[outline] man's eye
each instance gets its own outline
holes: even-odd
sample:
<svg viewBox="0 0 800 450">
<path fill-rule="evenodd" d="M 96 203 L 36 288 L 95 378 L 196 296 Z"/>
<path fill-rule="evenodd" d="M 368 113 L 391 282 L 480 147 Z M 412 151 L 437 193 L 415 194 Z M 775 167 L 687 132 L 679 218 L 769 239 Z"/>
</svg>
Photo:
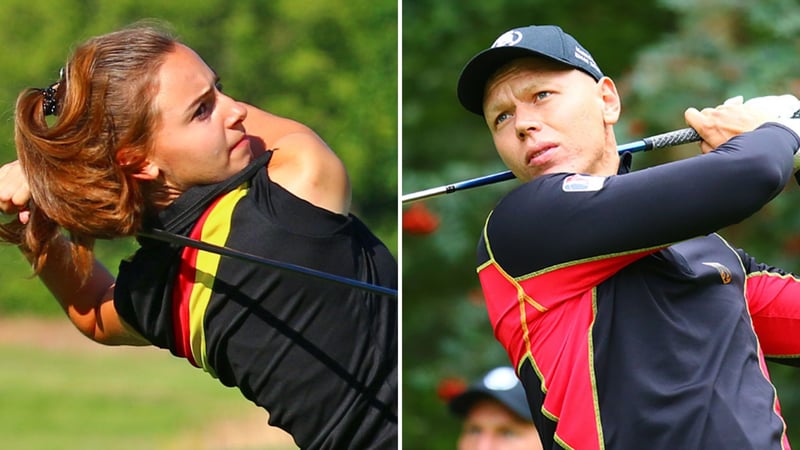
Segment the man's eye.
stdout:
<svg viewBox="0 0 800 450">
<path fill-rule="evenodd" d="M 518 435 L 517 431 L 510 428 L 505 428 L 501 430 L 500 429 L 499 434 L 502 436 L 507 439 L 514 438 Z"/>
<path fill-rule="evenodd" d="M 542 100 L 550 96 L 552 93 L 548 91 L 544 91 L 537 93 L 535 96 L 536 100 Z"/>
<path fill-rule="evenodd" d="M 466 426 L 463 430 L 463 434 L 466 435 L 479 435 L 483 433 L 483 431 L 481 427 L 476 425 L 468 425 L 470 426 Z"/>
<path fill-rule="evenodd" d="M 499 125 L 510 117 L 511 117 L 510 114 L 506 113 L 502 113 L 498 115 L 495 120 L 495 124 L 496 126 Z"/>
<path fill-rule="evenodd" d="M 222 82 L 219 81 L 215 83 L 215 87 L 219 92 L 223 92 L 223 86 Z"/>
</svg>

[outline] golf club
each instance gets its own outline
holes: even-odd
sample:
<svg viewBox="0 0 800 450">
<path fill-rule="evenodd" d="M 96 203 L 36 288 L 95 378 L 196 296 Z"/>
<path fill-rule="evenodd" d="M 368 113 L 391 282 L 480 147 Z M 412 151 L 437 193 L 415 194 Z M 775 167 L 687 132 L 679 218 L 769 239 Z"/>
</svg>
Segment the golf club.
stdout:
<svg viewBox="0 0 800 450">
<path fill-rule="evenodd" d="M 254 255 L 233 249 L 212 244 L 159 229 L 151 229 L 151 230 L 139 232 L 138 236 L 157 240 L 175 245 L 188 247 L 272 268 L 299 274 L 329 281 L 370 292 L 391 297 L 397 297 L 397 290 L 375 285 L 357 280 L 336 275 L 297 265 L 273 260 Z"/>
<path fill-rule="evenodd" d="M 630 143 L 617 146 L 618 153 L 644 151 L 674 146 L 699 141 L 700 137 L 693 128 L 685 128 L 644 138 Z M 514 175 L 509 170 L 497 173 L 420 191 L 403 195 L 401 199 L 403 204 L 477 187 L 513 179 Z"/>
</svg>

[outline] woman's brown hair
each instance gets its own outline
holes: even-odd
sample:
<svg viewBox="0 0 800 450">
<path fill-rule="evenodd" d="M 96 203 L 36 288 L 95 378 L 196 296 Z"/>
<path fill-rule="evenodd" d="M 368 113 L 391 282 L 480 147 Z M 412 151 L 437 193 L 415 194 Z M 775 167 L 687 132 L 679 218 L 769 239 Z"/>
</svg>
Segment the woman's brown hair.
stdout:
<svg viewBox="0 0 800 450">
<path fill-rule="evenodd" d="M 15 117 L 15 140 L 18 157 L 31 190 L 30 219 L 26 225 L 14 222 L 0 226 L 0 239 L 20 245 L 31 258 L 35 273 L 39 273 L 46 260 L 49 249 L 63 229 L 69 234 L 75 267 L 84 280 L 91 274 L 94 240 L 134 235 L 139 230 L 148 207 L 147 186 L 133 177 L 142 166 L 149 152 L 158 116 L 153 100 L 158 90 L 157 75 L 166 55 L 174 50 L 177 42 L 162 24 L 142 22 L 118 31 L 89 39 L 75 49 L 61 78 L 49 93 L 42 89 L 27 89 L 18 96 Z M 47 96 L 49 112 L 55 112 L 56 117 L 48 122 L 44 104 Z"/>
</svg>

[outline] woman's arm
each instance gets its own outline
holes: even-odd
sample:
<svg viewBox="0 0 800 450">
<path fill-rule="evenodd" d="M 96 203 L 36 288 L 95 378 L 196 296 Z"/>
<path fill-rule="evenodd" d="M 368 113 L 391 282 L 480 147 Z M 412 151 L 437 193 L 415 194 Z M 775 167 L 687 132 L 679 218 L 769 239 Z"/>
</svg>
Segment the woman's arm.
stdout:
<svg viewBox="0 0 800 450">
<path fill-rule="evenodd" d="M 113 302 L 114 277 L 101 264 L 95 260 L 92 273 L 88 281 L 82 285 L 80 279 L 73 266 L 69 242 L 63 237 L 59 237 L 57 241 L 51 246 L 47 256 L 47 261 L 38 276 L 58 301 L 74 325 L 86 336 L 100 343 L 111 345 L 150 345 L 147 341 L 125 325 L 116 313 Z M 7 214 L 18 214 L 20 222 L 24 224 L 28 219 L 27 207 L 30 200 L 30 190 L 17 160 L 0 167 L 0 211 Z"/>
<path fill-rule="evenodd" d="M 313 130 L 302 124 L 293 120 L 277 116 L 248 105 L 248 115 L 244 122 L 248 134 L 262 139 L 266 148 L 275 150 L 269 165 L 270 178 L 295 195 L 319 207 L 341 214 L 347 214 L 350 208 L 351 194 L 349 179 L 345 167 L 339 158 Z"/>
<path fill-rule="evenodd" d="M 107 345 L 130 345 L 139 346 L 150 345 L 150 343 L 124 323 L 118 315 L 114 306 L 113 297 L 115 280 L 105 267 L 96 260 L 94 261 L 92 273 L 86 283 L 82 285 L 80 278 L 73 268 L 69 242 L 61 236 L 51 247 L 39 277 L 60 304 L 71 321 L 85 336 L 99 343 Z"/>
</svg>

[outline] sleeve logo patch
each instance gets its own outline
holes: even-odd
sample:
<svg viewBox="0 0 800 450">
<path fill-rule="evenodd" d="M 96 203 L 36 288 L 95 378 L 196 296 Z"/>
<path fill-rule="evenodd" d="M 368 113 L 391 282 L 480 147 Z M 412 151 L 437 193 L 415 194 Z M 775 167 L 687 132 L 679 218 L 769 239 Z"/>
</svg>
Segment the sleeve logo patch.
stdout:
<svg viewBox="0 0 800 450">
<path fill-rule="evenodd" d="M 606 177 L 591 176 L 587 175 L 575 174 L 576 175 L 571 175 L 565 178 L 562 185 L 562 190 L 565 192 L 592 192 L 601 190 L 603 188 Z"/>
</svg>

